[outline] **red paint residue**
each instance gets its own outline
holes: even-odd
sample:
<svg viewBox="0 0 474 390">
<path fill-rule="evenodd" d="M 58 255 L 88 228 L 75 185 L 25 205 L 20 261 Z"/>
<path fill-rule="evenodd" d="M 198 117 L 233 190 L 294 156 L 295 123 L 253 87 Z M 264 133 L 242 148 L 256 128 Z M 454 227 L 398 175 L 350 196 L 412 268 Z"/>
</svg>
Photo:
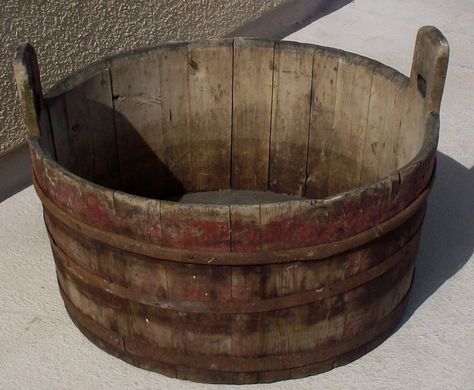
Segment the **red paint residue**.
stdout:
<svg viewBox="0 0 474 390">
<path fill-rule="evenodd" d="M 161 224 L 152 224 L 154 225 L 147 224 L 143 224 L 146 226 L 142 229 L 145 233 L 145 237 L 146 236 L 149 238 L 150 242 L 157 243 L 161 243 L 162 241 L 162 235 Z"/>
<path fill-rule="evenodd" d="M 259 227 L 253 222 L 247 223 L 236 222 L 232 222 L 232 249 L 230 249 L 234 252 L 246 252 L 259 251 L 261 247 L 261 236 Z"/>
<path fill-rule="evenodd" d="M 201 220 L 200 221 L 182 220 L 177 219 L 167 223 L 163 233 L 163 237 L 166 244 L 171 247 L 180 248 L 185 248 L 211 251 L 226 252 L 230 250 L 230 234 L 228 224 L 221 222 Z"/>
<path fill-rule="evenodd" d="M 54 195 L 57 202 L 64 207 L 71 211 L 75 214 L 82 214 L 84 207 L 82 199 L 78 189 L 74 186 L 66 183 L 62 181 L 58 180 L 56 188 Z"/>
<path fill-rule="evenodd" d="M 85 197 L 85 215 L 86 219 L 93 223 L 95 225 L 99 227 L 110 227 L 112 224 L 112 222 L 107 209 L 100 201 L 93 196 L 88 193 Z"/>
</svg>

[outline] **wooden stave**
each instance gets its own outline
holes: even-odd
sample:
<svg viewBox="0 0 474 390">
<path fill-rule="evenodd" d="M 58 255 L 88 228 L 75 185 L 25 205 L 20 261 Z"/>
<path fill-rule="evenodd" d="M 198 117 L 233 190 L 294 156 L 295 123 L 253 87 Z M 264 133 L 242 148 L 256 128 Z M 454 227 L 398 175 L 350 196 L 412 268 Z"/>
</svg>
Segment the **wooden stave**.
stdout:
<svg viewBox="0 0 474 390">
<path fill-rule="evenodd" d="M 400 193 L 402 194 L 407 193 L 411 186 L 409 186 L 404 183 L 400 179 L 406 175 L 409 179 L 407 184 L 411 184 L 410 181 L 417 181 L 416 175 L 413 175 L 411 178 L 410 175 L 415 171 L 421 171 L 420 166 L 423 166 L 423 164 L 428 164 L 424 166 L 424 172 L 419 173 L 419 177 L 425 178 L 421 180 L 427 180 L 431 175 L 432 170 L 434 162 L 434 154 L 433 150 L 436 148 L 437 135 L 432 132 L 427 132 L 431 137 L 431 142 L 426 143 L 426 136 L 425 141 L 421 150 L 417 157 L 410 163 L 408 165 L 412 164 L 411 170 L 405 170 L 401 169 L 393 175 L 391 180 L 393 184 L 401 181 L 401 185 L 396 189 L 399 190 L 396 195 Z M 402 202 L 395 206 L 395 210 L 403 210 L 405 206 L 404 201 L 406 202 L 406 197 L 404 200 L 402 197 Z M 98 189 L 100 190 L 96 192 L 101 196 L 105 193 L 97 186 L 92 185 L 96 191 Z M 437 122 L 436 115 L 431 115 L 431 121 Z M 426 153 L 422 158 L 418 158 L 424 153 L 422 153 L 424 148 Z M 261 375 L 260 379 L 264 379 L 266 375 Z M 277 377 L 281 379 L 283 378 L 281 375 Z M 436 123 L 434 127 L 435 129 L 437 127 Z M 433 127 L 433 125 L 431 125 L 431 130 Z M 416 178 L 413 180 L 413 176 Z M 435 132 L 437 133 L 437 128 Z M 419 186 L 422 188 L 424 186 Z M 428 147 L 424 147 L 428 145 Z"/>
</svg>

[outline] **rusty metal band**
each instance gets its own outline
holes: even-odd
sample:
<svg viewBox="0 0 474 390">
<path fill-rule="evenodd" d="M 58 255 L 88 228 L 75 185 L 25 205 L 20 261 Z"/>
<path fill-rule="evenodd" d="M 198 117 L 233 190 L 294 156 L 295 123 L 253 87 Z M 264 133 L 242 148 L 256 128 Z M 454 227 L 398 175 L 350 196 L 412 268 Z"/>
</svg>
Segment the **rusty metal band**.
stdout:
<svg viewBox="0 0 474 390">
<path fill-rule="evenodd" d="M 240 357 L 225 355 L 213 355 L 193 353 L 185 353 L 175 349 L 153 346 L 147 341 L 128 336 L 123 336 L 118 333 L 103 327 L 81 312 L 69 299 L 62 288 L 59 287 L 68 312 L 76 324 L 83 332 L 87 333 L 100 340 L 112 349 L 138 358 L 143 357 L 150 360 L 176 366 L 181 366 L 214 371 L 247 372 L 260 372 L 289 369 L 307 366 L 337 358 L 361 347 L 393 328 L 402 316 L 407 302 L 408 293 L 391 313 L 387 315 L 372 327 L 337 343 L 335 347 L 324 347 L 309 351 L 277 355 L 272 355 L 260 357 Z"/>
<path fill-rule="evenodd" d="M 413 236 L 399 249 L 380 263 L 364 271 L 336 284 L 293 294 L 273 298 L 243 302 L 223 301 L 191 301 L 172 299 L 140 293 L 117 283 L 111 282 L 95 274 L 80 266 L 77 261 L 67 254 L 51 239 L 52 248 L 57 266 L 86 288 L 101 293 L 107 300 L 115 300 L 119 299 L 148 307 L 155 310 L 165 310 L 194 313 L 205 313 L 238 314 L 263 312 L 282 309 L 304 305 L 338 295 L 363 285 L 377 278 L 408 258 L 412 258 L 417 249 L 420 232 L 419 225 Z"/>
<path fill-rule="evenodd" d="M 33 182 L 37 193 L 45 208 L 64 224 L 94 240 L 126 251 L 164 260 L 192 264 L 233 265 L 258 265 L 282 263 L 294 261 L 315 260 L 323 259 L 363 245 L 377 238 L 386 234 L 405 222 L 425 203 L 430 190 L 430 185 L 408 206 L 399 213 L 376 226 L 365 231 L 347 238 L 329 243 L 310 247 L 263 252 L 240 253 L 232 252 L 205 252 L 171 248 L 136 240 L 126 236 L 96 228 L 76 218 L 55 204 L 44 192 L 33 175 Z"/>
</svg>

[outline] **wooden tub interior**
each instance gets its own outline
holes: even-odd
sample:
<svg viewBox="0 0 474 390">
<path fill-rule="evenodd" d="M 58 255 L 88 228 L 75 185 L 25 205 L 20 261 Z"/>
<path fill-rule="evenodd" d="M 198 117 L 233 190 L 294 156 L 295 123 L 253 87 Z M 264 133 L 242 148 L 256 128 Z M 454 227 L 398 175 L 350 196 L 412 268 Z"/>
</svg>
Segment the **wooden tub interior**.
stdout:
<svg viewBox="0 0 474 390">
<path fill-rule="evenodd" d="M 426 106 L 421 88 L 411 88 L 410 80 L 396 71 L 373 60 L 333 49 L 287 42 L 273 42 L 245 39 L 235 39 L 166 46 L 137 52 L 91 68 L 64 82 L 48 93 L 46 100 L 53 134 L 47 149 L 60 165 L 78 176 L 107 187 L 138 195 L 155 198 L 175 198 L 187 193 L 226 190 L 268 191 L 311 198 L 321 198 L 375 182 L 408 163 L 420 151 L 425 135 Z"/>
</svg>

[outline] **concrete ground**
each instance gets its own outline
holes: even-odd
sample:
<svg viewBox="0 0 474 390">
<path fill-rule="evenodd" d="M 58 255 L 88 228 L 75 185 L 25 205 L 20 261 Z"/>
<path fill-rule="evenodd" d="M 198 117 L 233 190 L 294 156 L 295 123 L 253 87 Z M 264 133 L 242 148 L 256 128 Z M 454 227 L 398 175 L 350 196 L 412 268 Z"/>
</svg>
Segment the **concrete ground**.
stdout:
<svg viewBox="0 0 474 390">
<path fill-rule="evenodd" d="M 357 0 L 351 3 L 335 0 L 329 13 L 290 35 L 287 39 L 333 46 L 367 55 L 408 73 L 414 41 L 418 27 L 431 23 L 441 29 L 451 44 L 451 57 L 442 110 L 437 179 L 431 197 L 424 227 L 415 280 L 407 313 L 397 331 L 378 348 L 351 364 L 314 377 L 258 386 L 273 389 L 474 389 L 474 263 L 472 259 L 474 243 L 474 131 L 472 123 L 474 116 L 474 3 L 470 0 Z M 0 389 L 209 389 L 218 387 L 171 379 L 133 367 L 103 352 L 85 339 L 68 318 L 57 289 L 52 258 L 42 219 L 40 203 L 32 188 L 29 187 L 0 203 Z"/>
</svg>

